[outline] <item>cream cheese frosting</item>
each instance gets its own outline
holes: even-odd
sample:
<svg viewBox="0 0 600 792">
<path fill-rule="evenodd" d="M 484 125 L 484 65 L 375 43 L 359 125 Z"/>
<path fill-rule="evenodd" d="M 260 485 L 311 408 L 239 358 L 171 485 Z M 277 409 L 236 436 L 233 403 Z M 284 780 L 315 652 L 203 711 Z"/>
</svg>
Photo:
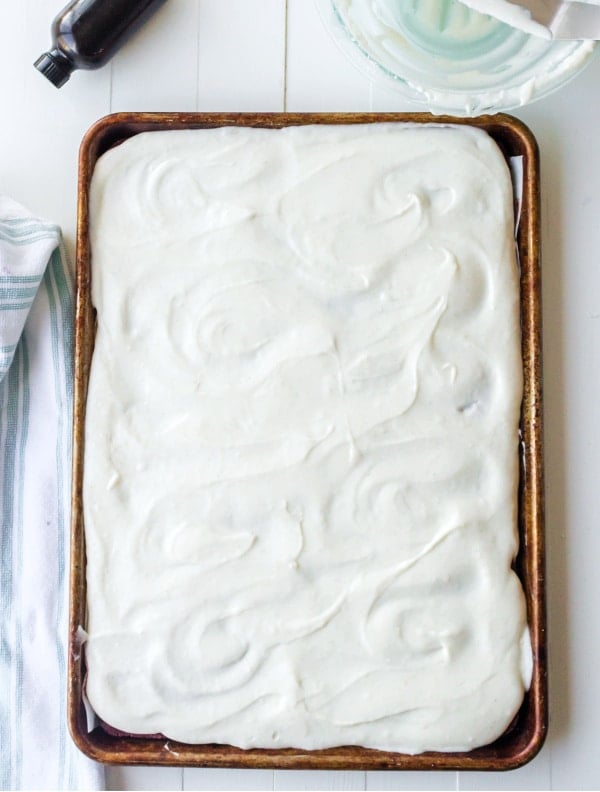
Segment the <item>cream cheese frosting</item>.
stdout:
<svg viewBox="0 0 600 792">
<path fill-rule="evenodd" d="M 315 749 L 348 744 L 405 752 L 468 750 L 496 739 L 513 720 L 529 683 L 531 659 L 523 591 L 511 565 L 517 549 L 518 426 L 522 385 L 518 275 L 514 252 L 512 187 L 504 158 L 490 137 L 475 128 L 388 124 L 290 127 L 282 130 L 231 128 L 141 133 L 102 155 L 95 168 L 91 189 L 92 292 L 99 319 L 87 401 L 84 489 L 88 600 L 87 695 L 96 713 L 114 728 L 195 743 L 224 743 L 250 747 Z"/>
</svg>

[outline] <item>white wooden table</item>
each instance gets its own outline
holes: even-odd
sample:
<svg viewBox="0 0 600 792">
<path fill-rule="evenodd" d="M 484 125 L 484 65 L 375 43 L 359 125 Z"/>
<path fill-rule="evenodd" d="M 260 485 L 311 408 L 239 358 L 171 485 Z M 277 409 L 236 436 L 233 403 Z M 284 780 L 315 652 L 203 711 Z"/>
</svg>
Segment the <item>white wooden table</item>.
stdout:
<svg viewBox="0 0 600 792">
<path fill-rule="evenodd" d="M 516 114 L 532 127 L 541 147 L 543 175 L 544 378 L 546 409 L 547 518 L 551 683 L 551 730 L 545 749 L 528 767 L 506 774 L 313 772 L 135 768 L 119 768 L 108 771 L 109 789 L 592 789 L 600 787 L 600 680 L 600 569 L 600 344 L 600 58 L 572 84 L 558 94 Z M 170 0 L 139 36 L 102 71 L 78 74 L 59 92 L 30 66 L 49 43 L 49 25 L 61 0 L 4 0 L 0 5 L 0 190 L 62 225 L 72 255 L 75 227 L 77 148 L 85 129 L 101 115 L 117 110 L 344 111 L 412 109 L 396 95 L 365 79 L 341 55 L 322 28 L 312 0 Z"/>
</svg>

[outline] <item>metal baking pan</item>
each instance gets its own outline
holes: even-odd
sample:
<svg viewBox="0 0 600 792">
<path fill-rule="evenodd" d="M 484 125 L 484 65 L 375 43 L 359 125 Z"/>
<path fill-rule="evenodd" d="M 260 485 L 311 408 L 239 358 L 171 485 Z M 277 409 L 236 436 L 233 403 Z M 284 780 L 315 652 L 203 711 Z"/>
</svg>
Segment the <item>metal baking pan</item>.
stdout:
<svg viewBox="0 0 600 792">
<path fill-rule="evenodd" d="M 75 378 L 70 596 L 68 691 L 68 721 L 74 741 L 82 751 L 97 761 L 108 763 L 255 768 L 446 770 L 503 770 L 515 768 L 531 760 L 541 748 L 546 734 L 548 707 L 544 559 L 543 444 L 542 436 L 539 169 L 538 145 L 530 131 L 517 119 L 505 115 L 485 116 L 469 120 L 420 114 L 235 114 L 161 113 L 119 113 L 102 118 L 88 131 L 81 145 L 79 162 L 76 279 Z M 89 185 L 96 161 L 106 150 L 143 131 L 238 126 L 277 128 L 290 125 L 375 123 L 383 121 L 410 122 L 424 125 L 434 123 L 468 124 L 486 130 L 507 157 L 522 155 L 524 166 L 524 187 L 518 243 L 521 269 L 521 313 L 524 390 L 520 427 L 522 443 L 519 491 L 519 522 L 520 550 L 515 565 L 525 591 L 534 658 L 532 683 L 519 712 L 509 729 L 494 743 L 468 752 L 404 754 L 348 746 L 319 751 L 242 749 L 224 745 L 190 745 L 154 736 L 123 735 L 100 725 L 88 732 L 82 695 L 85 676 L 85 655 L 81 650 L 78 629 L 86 620 L 85 543 L 82 504 L 82 493 L 85 407 L 90 365 L 95 339 L 95 313 L 90 296 Z"/>
</svg>

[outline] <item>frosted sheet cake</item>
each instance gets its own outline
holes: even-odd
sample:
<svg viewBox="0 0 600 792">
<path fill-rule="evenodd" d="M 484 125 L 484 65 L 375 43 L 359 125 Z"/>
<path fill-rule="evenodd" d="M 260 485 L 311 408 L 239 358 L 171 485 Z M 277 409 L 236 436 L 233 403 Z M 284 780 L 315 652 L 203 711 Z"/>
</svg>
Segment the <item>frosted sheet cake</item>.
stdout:
<svg viewBox="0 0 600 792">
<path fill-rule="evenodd" d="M 88 601 L 87 694 L 98 716 L 117 729 L 138 734 L 160 733 L 179 741 L 269 748 L 359 745 L 408 753 L 466 750 L 489 743 L 505 730 L 519 708 L 530 677 L 531 658 L 522 588 L 510 565 L 517 548 L 518 425 L 522 383 L 518 280 L 514 249 L 512 188 L 504 157 L 486 133 L 470 128 L 376 124 L 361 126 L 304 126 L 274 130 L 239 128 L 141 133 L 101 156 L 91 186 L 92 295 L 99 319 L 87 404 L 84 489 Z"/>
</svg>

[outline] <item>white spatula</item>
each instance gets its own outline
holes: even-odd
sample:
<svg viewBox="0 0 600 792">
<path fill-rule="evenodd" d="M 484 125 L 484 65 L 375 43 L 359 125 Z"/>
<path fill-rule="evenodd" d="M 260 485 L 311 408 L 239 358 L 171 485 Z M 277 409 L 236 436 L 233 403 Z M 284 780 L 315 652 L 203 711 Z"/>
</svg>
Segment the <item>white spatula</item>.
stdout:
<svg viewBox="0 0 600 792">
<path fill-rule="evenodd" d="M 487 14 L 529 33 L 549 39 L 600 39 L 600 0 L 590 0 L 586 2 L 576 2 L 572 0 L 513 0 L 460 0 L 467 6 L 482 13 Z"/>
</svg>

